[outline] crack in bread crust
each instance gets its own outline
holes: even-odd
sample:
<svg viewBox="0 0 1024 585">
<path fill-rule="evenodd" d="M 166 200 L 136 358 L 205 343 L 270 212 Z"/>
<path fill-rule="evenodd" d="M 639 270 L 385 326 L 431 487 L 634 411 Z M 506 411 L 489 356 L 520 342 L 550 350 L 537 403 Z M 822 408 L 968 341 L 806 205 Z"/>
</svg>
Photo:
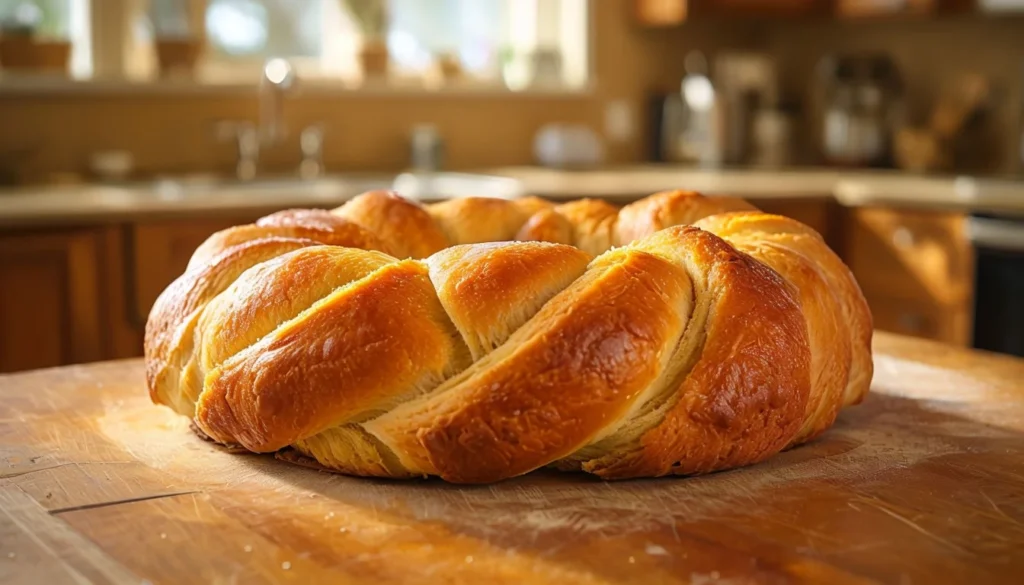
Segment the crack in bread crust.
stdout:
<svg viewBox="0 0 1024 585">
<path fill-rule="evenodd" d="M 601 201 L 584 200 L 556 205 L 534 197 L 513 201 L 467 197 L 425 207 L 384 190 L 363 194 L 336 210 L 290 210 L 214 234 L 196 251 L 186 272 L 163 292 L 151 312 L 146 331 L 147 383 L 152 399 L 188 416 L 211 439 L 259 453 L 294 448 L 295 456 L 347 474 L 398 478 L 435 475 L 459 483 L 492 482 L 545 466 L 590 472 L 608 479 L 702 473 L 754 463 L 824 432 L 842 406 L 859 402 L 871 382 L 871 317 L 852 275 L 813 230 L 790 219 L 761 213 L 742 200 L 678 191 L 662 192 L 619 209 Z"/>
</svg>

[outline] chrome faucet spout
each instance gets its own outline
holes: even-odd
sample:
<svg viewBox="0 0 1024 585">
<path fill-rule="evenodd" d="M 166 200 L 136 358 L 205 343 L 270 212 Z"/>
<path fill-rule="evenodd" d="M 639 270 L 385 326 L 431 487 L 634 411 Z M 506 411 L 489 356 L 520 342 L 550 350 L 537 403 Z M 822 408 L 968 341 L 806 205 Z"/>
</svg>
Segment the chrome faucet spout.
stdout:
<svg viewBox="0 0 1024 585">
<path fill-rule="evenodd" d="M 296 85 L 297 77 L 294 68 L 286 59 L 275 58 L 267 61 L 262 69 L 259 91 L 259 117 L 257 125 L 247 121 L 222 121 L 217 124 L 216 135 L 220 140 L 235 140 L 239 151 L 235 174 L 239 180 L 251 180 L 257 176 L 260 153 L 263 146 L 272 146 L 284 140 L 288 134 L 284 121 L 284 96 Z M 306 174 L 322 173 L 322 161 L 320 153 L 322 138 L 322 130 L 306 132 L 302 138 L 304 160 L 315 162 L 315 167 L 306 161 Z"/>
<path fill-rule="evenodd" d="M 285 94 L 294 87 L 296 80 L 296 75 L 293 67 L 288 60 L 280 58 L 274 58 L 267 61 L 263 67 L 260 85 L 260 118 L 259 122 L 261 140 L 267 144 L 275 144 L 286 136 L 283 107 Z"/>
</svg>

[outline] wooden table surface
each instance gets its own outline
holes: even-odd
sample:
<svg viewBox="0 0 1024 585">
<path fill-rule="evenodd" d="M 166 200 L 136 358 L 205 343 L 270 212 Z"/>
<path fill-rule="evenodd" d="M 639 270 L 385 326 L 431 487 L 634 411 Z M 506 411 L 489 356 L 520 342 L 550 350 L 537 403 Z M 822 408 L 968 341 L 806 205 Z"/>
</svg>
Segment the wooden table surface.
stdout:
<svg viewBox="0 0 1024 585">
<path fill-rule="evenodd" d="M 586 476 L 541 472 L 492 486 L 458 487 L 435 481 L 371 481 L 318 472 L 261 456 L 229 454 L 193 435 L 184 421 L 148 401 L 139 360 L 78 366 L 0 377 L 0 583 L 488 583 L 1019 583 L 1024 582 L 1024 362 L 878 333 L 874 392 L 862 406 L 844 411 L 835 427 L 814 443 L 786 452 L 758 466 L 700 477 L 606 483 Z"/>
</svg>

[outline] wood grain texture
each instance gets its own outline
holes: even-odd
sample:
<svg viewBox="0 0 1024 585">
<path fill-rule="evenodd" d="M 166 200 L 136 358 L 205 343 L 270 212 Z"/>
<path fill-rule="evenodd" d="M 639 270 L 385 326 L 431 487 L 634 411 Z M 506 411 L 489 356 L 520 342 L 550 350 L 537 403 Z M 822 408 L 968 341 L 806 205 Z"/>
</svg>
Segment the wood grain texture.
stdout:
<svg viewBox="0 0 1024 585">
<path fill-rule="evenodd" d="M 101 327 L 99 271 L 100 233 L 94 230 L 58 230 L 49 232 L 23 232 L 0 236 L 0 360 L 0 371 L 45 367 L 102 359 L 105 336 Z"/>
<path fill-rule="evenodd" d="M 110 362 L 0 377 L 0 581 L 18 583 L 150 582 L 451 583 L 1017 583 L 1024 566 L 1024 362 L 880 333 L 875 340 L 875 382 L 864 405 L 845 411 L 824 437 L 755 466 L 701 477 L 607 483 L 578 475 L 541 472 L 490 486 L 462 488 L 437 481 L 373 481 L 316 472 L 261 456 L 228 454 L 191 434 L 185 421 L 148 403 L 139 361 Z"/>
<path fill-rule="evenodd" d="M 3 554 L 0 558 L 0 581 L 6 584 L 73 583 L 138 583 L 142 580 L 131 574 L 120 563 L 104 553 L 95 545 L 58 518 L 47 513 L 42 506 L 30 496 L 0 481 L 0 544 L 3 548 Z"/>
</svg>

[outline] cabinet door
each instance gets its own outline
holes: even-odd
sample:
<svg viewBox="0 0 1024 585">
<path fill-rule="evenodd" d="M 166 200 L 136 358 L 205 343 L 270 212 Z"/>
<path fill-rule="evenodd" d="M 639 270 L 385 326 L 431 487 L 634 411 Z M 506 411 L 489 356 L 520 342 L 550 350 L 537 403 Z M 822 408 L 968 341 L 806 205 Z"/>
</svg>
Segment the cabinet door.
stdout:
<svg viewBox="0 0 1024 585">
<path fill-rule="evenodd" d="M 835 13 L 837 17 L 846 18 L 887 17 L 910 15 L 925 15 L 933 13 L 937 8 L 938 3 L 934 0 L 835 0 Z"/>
<path fill-rule="evenodd" d="M 867 300 L 872 313 L 874 327 L 879 330 L 935 340 L 961 346 L 969 346 L 971 335 L 970 327 L 971 321 L 969 306 L 946 306 L 925 302 L 881 297 L 876 295 L 868 295 Z"/>
<path fill-rule="evenodd" d="M 973 12 L 977 8 L 980 12 L 985 12 L 985 0 L 835 0 L 834 14 L 838 18 L 856 19 L 861 18 L 902 18 L 918 16 L 920 17 L 938 15 L 961 14 Z M 1009 3 L 1019 0 L 995 0 L 991 3 L 1000 3 L 1005 11 Z"/>
<path fill-rule="evenodd" d="M 953 213 L 899 210 L 884 208 L 863 208 L 853 210 L 848 235 L 849 264 L 865 292 L 887 297 L 915 301 L 924 301 L 942 305 L 959 305 L 967 302 L 971 297 L 973 265 L 970 245 L 967 239 L 965 219 L 961 214 Z"/>
<path fill-rule="evenodd" d="M 104 340 L 101 326 L 100 283 L 100 236 L 92 231 L 63 231 L 26 233 L 0 236 L 0 371 L 12 371 L 99 360 L 104 357 Z"/>
<path fill-rule="evenodd" d="M 195 249 L 212 234 L 223 229 L 252 222 L 255 217 L 244 217 L 201 221 L 191 221 L 183 220 L 142 223 L 131 226 L 127 258 L 129 273 L 128 315 L 132 325 L 140 330 L 144 327 L 149 312 L 159 294 L 174 280 L 183 273 Z"/>
<path fill-rule="evenodd" d="M 955 213 L 912 211 L 883 208 L 862 208 L 850 211 L 846 243 L 847 261 L 866 296 L 874 316 L 876 328 L 963 345 L 969 341 L 970 305 L 973 292 L 973 252 L 966 236 L 964 216 Z"/>
</svg>

